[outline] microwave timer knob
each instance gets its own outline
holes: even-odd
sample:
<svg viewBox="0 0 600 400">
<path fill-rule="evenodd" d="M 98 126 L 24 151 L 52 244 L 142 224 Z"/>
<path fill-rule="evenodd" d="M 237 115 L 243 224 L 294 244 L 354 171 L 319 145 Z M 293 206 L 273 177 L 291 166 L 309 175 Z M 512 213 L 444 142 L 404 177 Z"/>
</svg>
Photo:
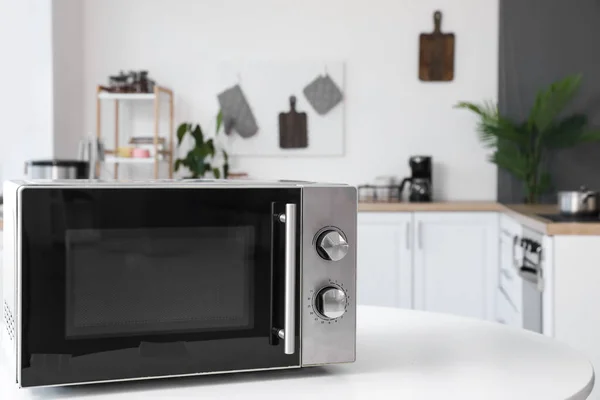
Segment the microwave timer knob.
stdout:
<svg viewBox="0 0 600 400">
<path fill-rule="evenodd" d="M 332 230 L 327 230 L 318 236 L 316 243 L 317 251 L 321 258 L 332 261 L 339 261 L 345 257 L 349 250 L 349 246 L 343 234 L 339 230 L 330 229 Z"/>
<path fill-rule="evenodd" d="M 331 320 L 341 317 L 345 313 L 347 304 L 347 296 L 344 290 L 335 286 L 329 286 L 323 288 L 317 293 L 314 306 L 318 314 L 322 317 Z"/>
</svg>

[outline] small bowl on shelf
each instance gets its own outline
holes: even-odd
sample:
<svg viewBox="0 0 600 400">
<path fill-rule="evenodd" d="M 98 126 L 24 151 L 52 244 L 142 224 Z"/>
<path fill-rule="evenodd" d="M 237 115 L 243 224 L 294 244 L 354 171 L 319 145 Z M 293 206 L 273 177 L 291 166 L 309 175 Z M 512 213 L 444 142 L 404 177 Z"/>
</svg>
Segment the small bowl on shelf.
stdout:
<svg viewBox="0 0 600 400">
<path fill-rule="evenodd" d="M 132 154 L 134 149 L 131 147 L 118 147 L 116 153 L 117 156 L 119 157 L 128 158 L 132 157 Z"/>
<path fill-rule="evenodd" d="M 134 148 L 132 151 L 132 157 L 135 158 L 150 158 L 150 152 L 148 149 L 140 148 Z"/>
</svg>

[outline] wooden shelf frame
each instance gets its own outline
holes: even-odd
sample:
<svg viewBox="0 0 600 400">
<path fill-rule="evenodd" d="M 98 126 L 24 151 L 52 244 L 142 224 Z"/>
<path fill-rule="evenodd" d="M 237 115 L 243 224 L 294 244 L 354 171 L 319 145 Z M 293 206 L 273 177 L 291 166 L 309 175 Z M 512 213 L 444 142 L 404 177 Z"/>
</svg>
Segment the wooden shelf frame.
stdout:
<svg viewBox="0 0 600 400">
<path fill-rule="evenodd" d="M 104 100 L 113 100 L 115 105 L 115 114 L 114 137 L 115 149 L 112 153 L 119 147 L 119 107 L 120 101 L 136 101 L 134 100 L 146 101 L 150 100 L 154 102 L 153 106 L 154 112 L 154 130 L 153 134 L 154 142 L 154 178 L 159 179 L 159 167 L 160 163 L 168 162 L 168 177 L 173 179 L 174 156 L 174 97 L 172 89 L 155 85 L 153 93 L 149 94 L 153 96 L 141 96 L 135 93 L 130 94 L 126 93 L 121 93 L 114 96 L 103 96 L 100 94 L 107 93 L 101 85 L 97 85 L 97 89 L 96 98 L 97 102 L 96 107 L 96 130 L 98 139 L 102 138 L 101 127 L 101 102 Z M 161 101 L 166 95 L 168 104 L 169 131 L 167 149 L 158 151 L 160 115 L 160 107 Z M 119 162 L 114 162 L 114 178 L 118 180 L 119 168 Z M 164 155 L 167 160 L 160 160 L 158 155 Z M 100 166 L 96 165 L 98 175 L 100 171 Z M 132 98 L 127 98 L 129 94 Z M 107 154 L 112 152 L 107 151 Z"/>
</svg>

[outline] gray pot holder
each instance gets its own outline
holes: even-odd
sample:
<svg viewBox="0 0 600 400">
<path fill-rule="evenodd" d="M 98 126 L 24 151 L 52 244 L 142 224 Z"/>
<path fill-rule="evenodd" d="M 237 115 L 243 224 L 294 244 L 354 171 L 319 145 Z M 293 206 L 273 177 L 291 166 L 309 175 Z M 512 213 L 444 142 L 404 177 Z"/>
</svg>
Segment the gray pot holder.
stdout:
<svg viewBox="0 0 600 400">
<path fill-rule="evenodd" d="M 306 98 L 316 112 L 320 115 L 325 115 L 341 102 L 343 98 L 342 92 L 333 80 L 329 75 L 321 75 L 318 77 L 305 87 L 303 91 Z"/>
<path fill-rule="evenodd" d="M 228 89 L 217 95 L 223 117 L 225 133 L 229 135 L 234 129 L 242 138 L 248 138 L 254 135 L 258 132 L 258 127 L 254 116 L 241 88 L 238 84 Z"/>
</svg>

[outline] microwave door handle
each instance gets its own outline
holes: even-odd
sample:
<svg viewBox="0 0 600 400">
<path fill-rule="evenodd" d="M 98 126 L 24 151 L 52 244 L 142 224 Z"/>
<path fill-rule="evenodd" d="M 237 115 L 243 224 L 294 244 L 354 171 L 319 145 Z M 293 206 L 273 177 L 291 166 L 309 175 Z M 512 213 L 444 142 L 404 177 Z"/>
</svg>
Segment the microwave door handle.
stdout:
<svg viewBox="0 0 600 400">
<path fill-rule="evenodd" d="M 285 354 L 294 354 L 295 350 L 295 322 L 296 318 L 295 311 L 296 266 L 296 215 L 296 204 L 286 204 L 285 209 L 285 214 L 280 214 L 280 221 L 285 224 L 285 261 L 284 310 L 284 328 L 278 331 L 278 336 L 284 340 L 284 350 Z"/>
</svg>

